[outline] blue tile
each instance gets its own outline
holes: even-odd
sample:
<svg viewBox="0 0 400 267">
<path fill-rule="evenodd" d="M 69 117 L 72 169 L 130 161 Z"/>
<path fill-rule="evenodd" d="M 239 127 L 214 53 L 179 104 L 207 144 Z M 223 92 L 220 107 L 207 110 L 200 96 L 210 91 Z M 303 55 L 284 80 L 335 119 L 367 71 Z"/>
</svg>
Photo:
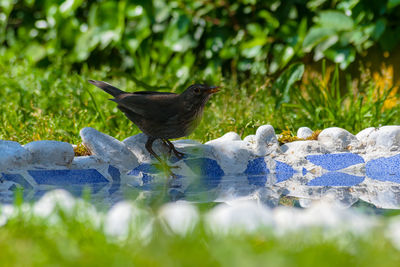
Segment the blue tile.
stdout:
<svg viewBox="0 0 400 267">
<path fill-rule="evenodd" d="M 25 189 L 31 189 L 34 187 L 26 181 L 22 175 L 18 174 L 10 174 L 2 173 L 2 178 L 6 181 L 12 181 L 21 186 Z"/>
<path fill-rule="evenodd" d="M 294 175 L 295 171 L 291 166 L 285 163 L 279 161 L 275 161 L 276 163 L 276 173 L 277 183 L 284 181 L 289 179 Z"/>
<path fill-rule="evenodd" d="M 382 181 L 389 181 L 397 183 L 400 183 L 400 154 L 394 156 L 385 158 L 384 157 L 372 160 L 366 163 L 366 173 L 367 177 L 377 180 Z"/>
<path fill-rule="evenodd" d="M 195 158 L 193 159 L 188 159 L 184 160 L 185 164 L 191 168 L 193 172 L 201 176 L 206 177 L 220 177 L 224 175 L 224 173 L 222 169 L 219 165 L 215 160 L 207 158 Z"/>
<path fill-rule="evenodd" d="M 312 180 L 306 185 L 311 186 L 353 186 L 358 184 L 362 182 L 366 178 L 363 176 L 357 176 L 339 172 L 330 172 L 323 174 L 323 175 Z"/>
<path fill-rule="evenodd" d="M 318 165 L 327 170 L 331 171 L 335 171 L 346 168 L 353 165 L 361 163 L 365 163 L 362 157 L 356 154 L 350 153 L 340 153 L 338 154 L 332 154 L 314 155 L 310 155 L 306 156 L 306 159 L 312 163 L 316 165 Z"/>
<path fill-rule="evenodd" d="M 207 158 L 196 158 L 192 159 L 188 159 L 184 160 L 185 164 L 196 174 L 200 177 L 201 183 L 209 190 L 216 187 L 220 182 L 223 175 L 224 177 L 224 173 L 222 169 L 215 160 Z"/>
<path fill-rule="evenodd" d="M 79 170 L 28 170 L 28 172 L 38 184 L 57 185 L 80 185 L 100 183 L 106 183 L 110 182 L 95 169 L 81 169 Z"/>
<path fill-rule="evenodd" d="M 254 186 L 264 187 L 268 179 L 268 175 L 248 175 L 247 177 L 249 185 L 256 185 Z"/>
<path fill-rule="evenodd" d="M 142 178 L 143 183 L 146 184 L 152 181 L 154 178 L 155 177 L 150 174 L 156 174 L 160 172 L 154 165 L 148 163 L 144 163 L 138 166 L 128 173 L 128 175 L 132 175 L 137 176 L 141 174 L 143 175 Z"/>
<path fill-rule="evenodd" d="M 117 168 L 111 165 L 109 165 L 108 172 L 111 177 L 112 177 L 113 181 L 111 188 L 109 189 L 109 193 L 110 195 L 117 191 L 118 191 L 119 188 L 121 183 L 120 172 Z"/>
<path fill-rule="evenodd" d="M 269 174 L 270 172 L 263 157 L 260 157 L 253 160 L 250 160 L 247 165 L 247 167 L 244 173 L 250 175 L 254 175 Z"/>
<path fill-rule="evenodd" d="M 307 168 L 306 170 L 303 166 L 302 173 L 303 176 L 307 174 L 308 173 Z"/>
</svg>

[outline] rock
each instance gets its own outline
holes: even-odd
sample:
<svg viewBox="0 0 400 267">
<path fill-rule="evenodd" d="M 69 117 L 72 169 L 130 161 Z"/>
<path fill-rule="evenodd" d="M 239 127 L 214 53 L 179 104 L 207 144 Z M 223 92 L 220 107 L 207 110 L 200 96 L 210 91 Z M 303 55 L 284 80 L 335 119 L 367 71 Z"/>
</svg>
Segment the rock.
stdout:
<svg viewBox="0 0 400 267">
<path fill-rule="evenodd" d="M 107 235 L 111 236 L 120 240 L 124 240 L 129 237 L 137 239 L 148 242 L 151 237 L 153 229 L 154 219 L 152 215 L 147 210 L 141 209 L 131 202 L 125 201 L 120 201 L 111 208 L 106 215 L 104 222 L 104 231 Z"/>
<path fill-rule="evenodd" d="M 199 215 L 196 207 L 195 206 L 184 201 L 179 201 L 165 204 L 160 208 L 159 213 L 159 217 L 163 227 L 167 232 L 171 231 L 176 234 L 183 236 L 192 232 L 199 220 Z"/>
<path fill-rule="evenodd" d="M 347 151 L 351 149 L 360 145 L 360 143 L 356 137 L 352 134 L 346 130 L 341 128 L 336 127 L 333 127 L 325 129 L 319 134 L 318 139 L 318 141 L 323 145 L 333 152 L 338 151 L 338 152 Z"/>
<path fill-rule="evenodd" d="M 105 163 L 100 157 L 93 155 L 89 156 L 85 156 L 75 157 L 72 162 L 70 166 L 71 169 L 83 169 L 96 168 L 108 166 L 110 164 Z"/>
<path fill-rule="evenodd" d="M 223 170 L 225 174 L 234 174 L 243 173 L 247 166 L 248 160 L 253 157 L 253 153 L 247 143 L 241 140 L 232 141 L 221 138 L 216 139 L 206 143 L 205 146 L 210 147 L 212 150 L 213 159 L 214 157 Z"/>
<path fill-rule="evenodd" d="M 145 162 L 150 162 L 152 158 L 149 153 L 145 147 L 148 138 L 145 134 L 141 133 L 138 134 L 130 137 L 129 137 L 123 140 L 122 143 L 126 145 L 126 146 L 137 158 L 140 163 Z M 161 157 L 166 154 L 168 153 L 168 151 L 167 147 L 163 144 L 161 140 L 157 139 L 153 143 L 152 147 L 154 152 Z"/>
<path fill-rule="evenodd" d="M 220 234 L 228 234 L 226 233 L 238 234 L 252 232 L 258 229 L 268 227 L 272 227 L 274 224 L 271 210 L 253 201 L 240 201 L 229 206 L 225 204 L 222 204 L 215 207 L 206 214 L 205 222 L 212 232 Z"/>
<path fill-rule="evenodd" d="M 256 132 L 255 139 L 255 146 L 253 146 L 253 151 L 256 156 L 264 156 L 268 155 L 272 152 L 279 150 L 279 145 L 274 129 L 271 125 L 263 125 L 258 128 Z"/>
<path fill-rule="evenodd" d="M 118 168 L 125 170 L 131 170 L 139 165 L 137 157 L 129 150 L 125 144 L 114 138 L 89 127 L 81 129 L 80 133 L 82 140 L 83 144 L 95 155 L 99 157 L 105 161 Z"/>
<path fill-rule="evenodd" d="M 369 148 L 374 147 L 378 149 L 382 149 L 390 151 L 393 150 L 398 150 L 400 147 L 400 126 L 383 126 L 379 128 L 374 130 L 371 130 L 369 134 L 368 135 L 364 134 L 365 136 L 365 141 L 364 141 Z M 368 129 L 364 130 L 365 131 Z"/>
<path fill-rule="evenodd" d="M 55 141 L 49 140 L 44 140 L 40 141 L 36 141 L 28 143 L 23 147 L 27 150 L 31 152 L 32 156 L 30 163 L 40 165 L 51 165 L 68 166 L 73 161 L 74 157 L 74 151 L 72 145 L 66 142 Z"/>
<path fill-rule="evenodd" d="M 356 134 L 356 138 L 362 143 L 360 144 L 366 145 L 369 135 L 377 130 L 378 129 L 374 127 L 370 127 L 363 130 Z"/>
<path fill-rule="evenodd" d="M 0 140 L 0 168 L 1 170 L 17 168 L 23 167 L 27 165 L 30 161 L 32 157 L 31 153 L 23 147 L 18 143 L 12 141 Z"/>
<path fill-rule="evenodd" d="M 250 135 L 246 136 L 243 140 L 243 141 L 248 143 L 255 144 L 256 142 L 256 135 Z"/>
<path fill-rule="evenodd" d="M 233 132 L 229 132 L 223 135 L 223 136 L 213 140 L 209 141 L 204 144 L 209 145 L 211 145 L 223 142 L 236 141 L 241 141 L 241 139 L 239 135 L 237 133 Z"/>
<path fill-rule="evenodd" d="M 305 139 L 309 137 L 313 134 L 313 132 L 310 128 L 306 127 L 302 127 L 298 129 L 297 133 L 297 137 L 300 138 Z"/>
<path fill-rule="evenodd" d="M 319 142 L 315 140 L 307 140 L 305 141 L 296 141 L 288 143 L 285 144 L 281 146 L 281 150 L 286 154 L 288 154 L 296 156 L 303 156 L 311 154 L 322 154 L 329 153 L 329 150 L 325 147 Z"/>
</svg>

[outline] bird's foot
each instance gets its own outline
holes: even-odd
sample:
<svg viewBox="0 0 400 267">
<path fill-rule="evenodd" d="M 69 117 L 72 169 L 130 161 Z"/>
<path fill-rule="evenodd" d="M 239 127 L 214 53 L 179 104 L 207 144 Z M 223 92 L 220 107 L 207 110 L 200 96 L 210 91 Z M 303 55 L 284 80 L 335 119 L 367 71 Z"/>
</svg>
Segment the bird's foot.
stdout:
<svg viewBox="0 0 400 267">
<path fill-rule="evenodd" d="M 157 167 L 156 168 L 160 170 L 168 176 L 171 176 L 173 178 L 177 178 L 177 175 L 172 172 L 172 169 L 176 169 L 180 167 L 178 166 L 171 166 L 167 164 L 167 162 L 163 160 L 153 164 Z"/>
<path fill-rule="evenodd" d="M 180 152 L 175 149 L 173 149 L 174 154 L 178 159 L 182 159 L 185 155 L 184 153 Z"/>
</svg>

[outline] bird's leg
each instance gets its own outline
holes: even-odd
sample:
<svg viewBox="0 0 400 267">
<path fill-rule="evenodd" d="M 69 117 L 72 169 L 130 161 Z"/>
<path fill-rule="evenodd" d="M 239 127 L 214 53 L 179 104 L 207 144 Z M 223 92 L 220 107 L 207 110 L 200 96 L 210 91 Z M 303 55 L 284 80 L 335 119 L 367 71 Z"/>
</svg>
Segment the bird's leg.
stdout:
<svg viewBox="0 0 400 267">
<path fill-rule="evenodd" d="M 158 138 L 151 137 L 149 136 L 147 141 L 145 145 L 145 147 L 149 153 L 155 157 L 160 163 L 161 169 L 169 175 L 175 178 L 176 176 L 171 170 L 171 168 L 175 168 L 177 166 L 168 166 L 166 162 L 164 161 L 153 151 L 152 146 L 153 142 Z"/>
<path fill-rule="evenodd" d="M 151 137 L 149 136 L 147 141 L 145 145 L 145 147 L 149 153 L 155 157 L 160 163 L 163 163 L 160 157 L 153 151 L 152 146 L 153 142 L 157 139 L 153 137 Z"/>
<path fill-rule="evenodd" d="M 172 149 L 170 146 L 166 141 L 165 139 L 161 139 L 163 143 L 163 145 L 167 147 L 168 149 L 168 155 L 170 158 Z"/>
<path fill-rule="evenodd" d="M 173 151 L 175 155 L 178 159 L 182 159 L 183 158 L 185 154 L 176 150 L 176 149 L 172 142 L 171 142 L 167 139 L 162 140 L 165 141 L 168 145 L 170 149 L 171 150 Z"/>
</svg>

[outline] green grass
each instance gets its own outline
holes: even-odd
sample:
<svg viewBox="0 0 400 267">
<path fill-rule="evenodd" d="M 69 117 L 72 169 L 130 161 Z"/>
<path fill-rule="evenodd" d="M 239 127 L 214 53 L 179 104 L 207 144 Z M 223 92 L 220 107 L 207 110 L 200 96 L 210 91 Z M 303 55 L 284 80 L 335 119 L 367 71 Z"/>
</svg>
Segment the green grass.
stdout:
<svg viewBox="0 0 400 267">
<path fill-rule="evenodd" d="M 339 88 L 339 74 L 337 70 L 327 84 L 322 84 L 322 76 L 316 76 L 303 82 L 299 82 L 285 91 L 280 85 L 273 87 L 273 81 L 266 77 L 255 77 L 244 79 L 240 82 L 226 78 L 218 78 L 224 90 L 213 96 L 206 108 L 202 123 L 189 138 L 204 141 L 219 137 L 229 131 L 235 131 L 243 137 L 249 134 L 253 134 L 258 127 L 264 124 L 272 124 L 278 133 L 287 128 L 294 130 L 305 125 L 315 130 L 333 126 L 341 127 L 355 133 L 366 127 L 400 123 L 400 109 L 398 104 L 389 109 L 382 109 L 391 87 L 377 96 L 377 88 L 373 81 L 357 81 L 350 80 L 349 85 Z M 86 81 L 89 79 L 105 80 L 127 91 L 145 90 L 133 81 L 121 75 L 112 75 L 112 71 L 106 67 L 101 70 L 92 70 L 84 68 L 81 73 L 71 71 L 70 67 L 57 64 L 45 69 L 35 67 L 23 60 L 0 60 L 0 134 L 0 139 L 13 140 L 24 144 L 31 141 L 49 139 L 80 143 L 79 130 L 89 126 L 120 139 L 139 133 L 138 129 L 116 108 L 115 103 L 108 101 L 109 96 Z M 185 89 L 172 86 L 172 91 L 180 92 Z M 202 82 L 201 73 L 193 81 Z"/>
<path fill-rule="evenodd" d="M 150 242 L 143 242 L 133 237 L 124 242 L 116 242 L 105 235 L 102 230 L 69 216 L 62 216 L 62 221 L 54 225 L 43 219 L 33 218 L 25 214 L 11 220 L 0 229 L 0 262 L 7 266 L 79 265 L 90 266 L 119 266 L 134 265 L 157 266 L 328 266 L 398 266 L 400 255 L 383 236 L 383 228 L 364 237 L 345 236 L 335 239 L 327 239 L 322 235 L 306 232 L 283 236 L 279 238 L 266 229 L 250 234 L 220 236 L 212 234 L 201 224 L 190 234 L 184 237 L 168 234 L 158 226 Z M 277 133 L 288 128 L 294 130 L 305 125 L 315 130 L 333 126 L 342 127 L 354 133 L 366 127 L 400 123 L 399 104 L 387 109 L 385 102 L 393 88 L 378 91 L 376 83 L 370 79 L 358 81 L 351 80 L 340 87 L 338 70 L 334 71 L 328 82 L 323 82 L 326 74 L 323 67 L 322 74 L 297 83 L 288 89 L 274 85 L 274 81 L 266 77 L 241 78 L 241 82 L 227 78 L 218 77 L 219 84 L 224 86 L 223 91 L 213 97 L 206 108 L 203 122 L 189 138 L 205 141 L 218 137 L 229 131 L 234 131 L 244 136 L 254 133 L 257 127 L 264 124 L 273 124 Z M 80 144 L 79 129 L 89 126 L 120 139 L 139 133 L 138 129 L 108 100 L 109 96 L 86 81 L 90 79 L 104 80 L 129 91 L 143 90 L 139 82 L 129 79 L 129 73 L 125 75 L 114 74 L 107 66 L 100 70 L 83 69 L 80 74 L 59 63 L 45 69 L 33 66 L 26 61 L 0 58 L 0 139 L 13 140 L 24 144 L 34 140 L 52 139 Z M 179 92 L 185 89 L 171 85 L 173 91 Z M 203 77 L 199 74 L 193 81 L 201 82 Z M 169 84 L 167 80 L 160 87 Z"/>
<path fill-rule="evenodd" d="M 199 223 L 192 232 L 184 236 L 168 233 L 161 225 L 159 220 L 155 221 L 151 238 L 144 241 L 140 239 L 138 230 L 132 232 L 128 238 L 118 241 L 104 233 L 101 226 L 95 226 L 83 216 L 58 210 L 53 211 L 52 216 L 56 215 L 60 219 L 56 224 L 50 223 L 48 219 L 35 216 L 26 211 L 9 220 L 6 225 L 0 228 L 0 260 L 3 266 L 47 266 L 51 265 L 64 266 L 125 266 L 129 265 L 150 266 L 397 266 L 400 259 L 400 254 L 383 235 L 384 227 L 379 227 L 361 236 L 354 235 L 348 232 L 333 236 L 327 235 L 318 229 L 288 233 L 281 236 L 275 234 L 269 229 L 263 228 L 251 233 L 237 233 L 226 234 L 212 233 L 203 223 Z"/>
</svg>

